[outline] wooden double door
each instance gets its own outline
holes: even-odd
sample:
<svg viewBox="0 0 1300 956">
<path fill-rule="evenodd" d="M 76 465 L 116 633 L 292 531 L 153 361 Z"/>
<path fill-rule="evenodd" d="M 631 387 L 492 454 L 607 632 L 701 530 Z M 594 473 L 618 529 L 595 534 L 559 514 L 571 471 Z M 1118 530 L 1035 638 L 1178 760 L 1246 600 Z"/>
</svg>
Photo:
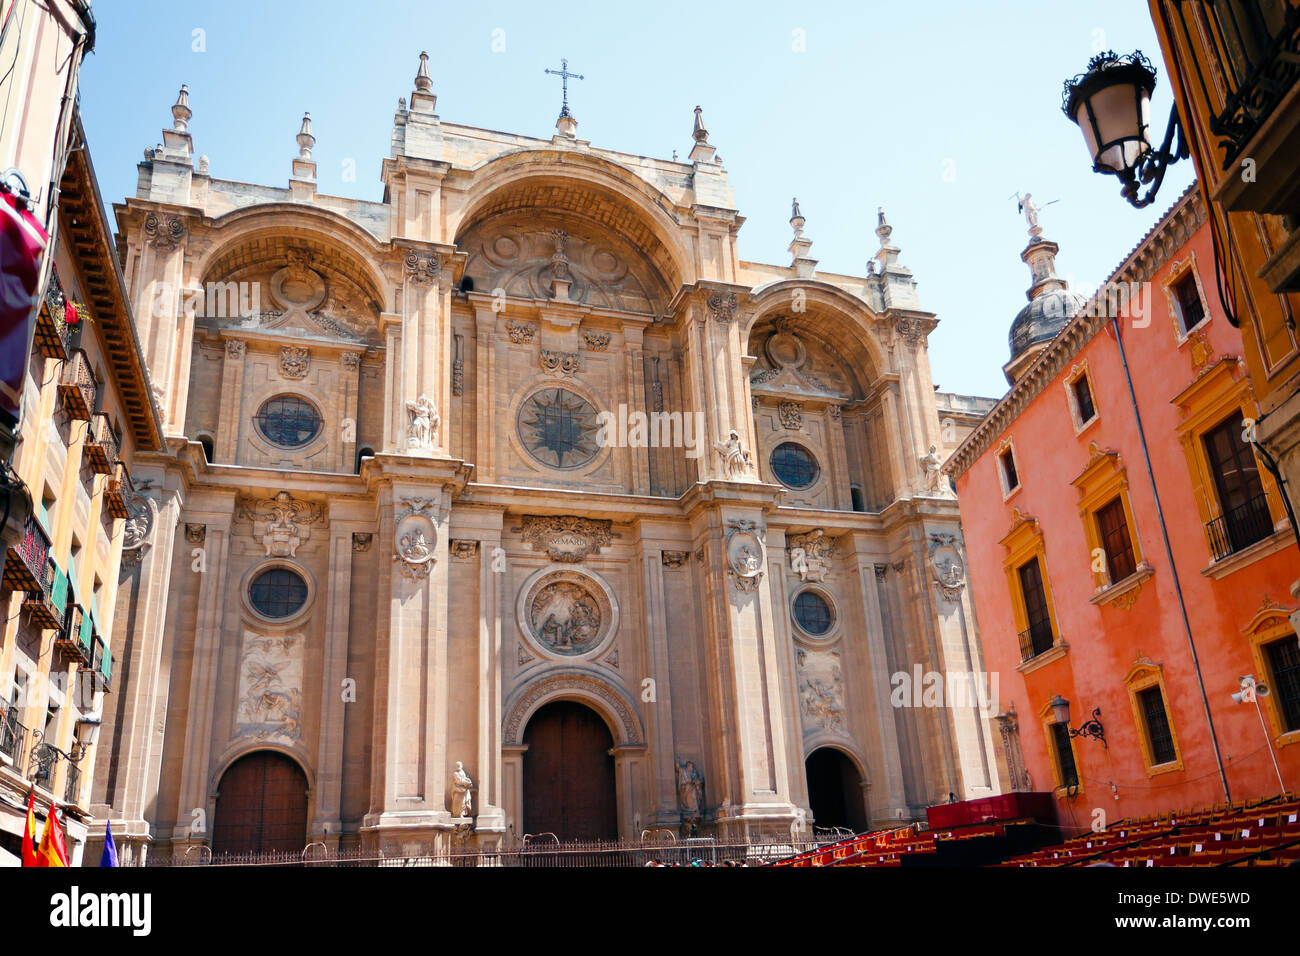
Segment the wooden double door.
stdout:
<svg viewBox="0 0 1300 956">
<path fill-rule="evenodd" d="M 616 786 L 611 733 L 602 718 L 589 708 L 575 702 L 559 701 L 542 706 L 529 720 L 523 739 L 527 747 L 523 757 L 523 825 L 525 833 L 553 833 L 562 841 L 616 840 L 618 836 Z"/>
<path fill-rule="evenodd" d="M 273 751 L 258 751 L 241 758 L 228 768 L 221 780 L 213 825 L 212 854 L 259 852 L 300 852 L 306 844 L 307 822 L 307 782 L 303 772 L 296 762 L 284 755 Z"/>
</svg>

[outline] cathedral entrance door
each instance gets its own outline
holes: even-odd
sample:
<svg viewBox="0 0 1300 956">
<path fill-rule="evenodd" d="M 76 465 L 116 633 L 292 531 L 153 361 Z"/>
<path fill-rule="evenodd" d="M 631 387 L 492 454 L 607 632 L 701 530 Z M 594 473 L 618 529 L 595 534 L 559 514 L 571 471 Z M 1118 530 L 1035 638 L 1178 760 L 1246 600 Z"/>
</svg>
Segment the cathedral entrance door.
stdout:
<svg viewBox="0 0 1300 956">
<path fill-rule="evenodd" d="M 569 701 L 557 701 L 543 706 L 529 719 L 523 739 L 528 748 L 523 755 L 523 826 L 526 833 L 554 833 L 562 841 L 616 840 L 618 835 L 614 759 L 608 752 L 614 746 L 610 731 L 599 715 L 583 705 Z"/>
<path fill-rule="evenodd" d="M 307 816 L 307 782 L 303 772 L 296 762 L 284 755 L 270 751 L 258 751 L 241 758 L 228 768 L 221 779 L 213 826 L 212 854 L 279 851 L 300 852 L 306 844 Z"/>
<path fill-rule="evenodd" d="M 816 828 L 842 827 L 859 834 L 868 828 L 860 775 L 849 757 L 838 749 L 826 747 L 814 751 L 805 761 L 810 805 Z"/>
</svg>

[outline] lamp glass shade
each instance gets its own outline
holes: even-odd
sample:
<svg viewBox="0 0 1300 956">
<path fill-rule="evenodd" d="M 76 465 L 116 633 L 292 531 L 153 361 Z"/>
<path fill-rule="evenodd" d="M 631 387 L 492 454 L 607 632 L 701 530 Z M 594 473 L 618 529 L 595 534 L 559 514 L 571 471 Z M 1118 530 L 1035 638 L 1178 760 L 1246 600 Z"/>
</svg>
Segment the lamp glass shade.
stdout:
<svg viewBox="0 0 1300 956">
<path fill-rule="evenodd" d="M 1150 94 L 1145 88 L 1129 82 L 1119 82 L 1098 89 L 1082 102 L 1076 117 L 1096 166 L 1105 170 L 1116 172 L 1132 168 L 1151 147 L 1149 136 L 1150 124 Z"/>
<path fill-rule="evenodd" d="M 1070 702 L 1059 695 L 1056 695 L 1051 703 L 1053 715 L 1055 722 L 1068 725 L 1070 717 Z"/>
</svg>

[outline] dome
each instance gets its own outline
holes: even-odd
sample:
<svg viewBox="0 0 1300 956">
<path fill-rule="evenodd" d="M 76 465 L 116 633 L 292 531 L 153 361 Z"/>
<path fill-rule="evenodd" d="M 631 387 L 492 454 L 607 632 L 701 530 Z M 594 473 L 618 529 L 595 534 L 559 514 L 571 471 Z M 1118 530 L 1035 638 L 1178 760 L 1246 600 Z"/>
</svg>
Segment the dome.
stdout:
<svg viewBox="0 0 1300 956">
<path fill-rule="evenodd" d="M 1012 323 L 1008 337 L 1012 360 L 1018 357 L 1033 345 L 1051 340 L 1084 306 L 1087 300 L 1082 296 L 1067 289 L 1058 288 L 1043 292 L 1030 301 L 1017 315 Z"/>
</svg>

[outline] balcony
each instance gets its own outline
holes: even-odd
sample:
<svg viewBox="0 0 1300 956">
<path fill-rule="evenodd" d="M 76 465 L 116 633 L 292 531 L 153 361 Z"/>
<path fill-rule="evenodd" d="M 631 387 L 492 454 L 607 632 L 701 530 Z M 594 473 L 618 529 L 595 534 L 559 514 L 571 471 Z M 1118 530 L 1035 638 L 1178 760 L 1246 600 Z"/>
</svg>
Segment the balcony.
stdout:
<svg viewBox="0 0 1300 956">
<path fill-rule="evenodd" d="M 83 450 L 83 457 L 88 467 L 96 474 L 110 474 L 118 457 L 119 451 L 118 441 L 113 431 L 112 424 L 107 413 L 100 411 L 92 416 L 88 437 Z"/>
<path fill-rule="evenodd" d="M 42 629 L 61 629 L 65 618 L 68 592 L 68 579 L 53 561 L 48 561 L 41 588 L 37 591 L 28 591 L 21 609 L 27 612 L 32 626 Z"/>
<path fill-rule="evenodd" d="M 57 764 L 62 755 L 58 749 L 45 742 L 39 742 L 32 747 L 29 767 L 27 775 L 35 785 L 52 792 L 53 782 L 57 769 Z"/>
<path fill-rule="evenodd" d="M 1044 623 L 1034 625 L 1018 634 L 1022 659 L 1022 663 L 1027 662 L 1038 656 L 1051 650 L 1055 643 L 1050 624 Z"/>
<path fill-rule="evenodd" d="M 77 330 L 68 325 L 65 317 L 69 307 L 56 270 L 51 275 L 45 298 L 38 312 L 33 341 L 33 348 L 43 356 L 66 360 Z"/>
<path fill-rule="evenodd" d="M 16 708 L 0 706 L 0 754 L 11 760 L 16 768 L 23 768 L 29 734 L 29 730 L 17 720 L 18 713 Z"/>
<path fill-rule="evenodd" d="M 26 521 L 23 536 L 17 544 L 9 548 L 4 560 L 3 577 L 0 581 L 0 589 L 33 593 L 42 591 L 50 549 L 50 542 L 33 514 Z"/>
<path fill-rule="evenodd" d="M 111 685 L 112 667 L 112 654 L 103 638 L 96 634 L 94 638 L 94 645 L 91 676 L 93 686 L 97 689 L 109 690 Z"/>
<path fill-rule="evenodd" d="M 1206 528 L 1214 560 L 1220 561 L 1273 534 L 1274 527 L 1265 494 L 1261 494 L 1228 511 L 1222 516 L 1207 523 Z"/>
<path fill-rule="evenodd" d="M 64 364 L 58 389 L 64 408 L 70 417 L 77 420 L 90 421 L 96 404 L 97 388 L 87 355 L 83 349 L 75 349 Z"/>
<path fill-rule="evenodd" d="M 104 509 L 114 518 L 129 518 L 127 499 L 133 490 L 133 486 L 127 469 L 123 461 L 117 460 L 114 465 L 104 489 Z"/>
<path fill-rule="evenodd" d="M 92 624 L 89 615 L 85 614 L 80 605 L 73 603 L 67 609 L 63 624 L 54 641 L 55 651 L 64 655 L 66 659 L 85 666 L 91 662 L 93 653 Z"/>
</svg>

